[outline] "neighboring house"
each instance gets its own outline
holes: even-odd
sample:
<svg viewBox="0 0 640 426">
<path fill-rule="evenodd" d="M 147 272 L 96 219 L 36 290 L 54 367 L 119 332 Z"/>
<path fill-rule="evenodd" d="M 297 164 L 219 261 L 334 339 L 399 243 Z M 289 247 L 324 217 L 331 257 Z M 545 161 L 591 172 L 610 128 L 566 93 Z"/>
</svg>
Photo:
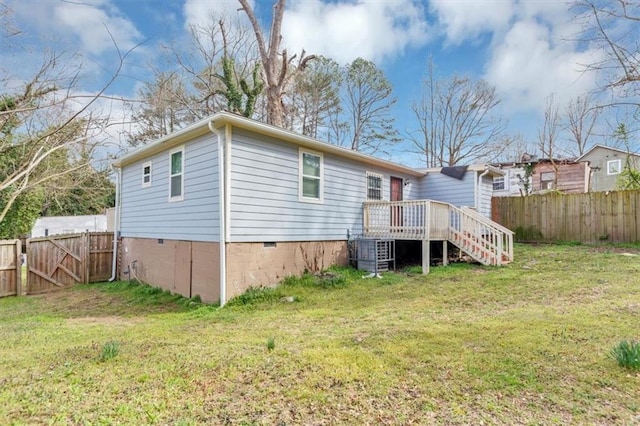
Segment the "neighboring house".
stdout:
<svg viewBox="0 0 640 426">
<path fill-rule="evenodd" d="M 540 160 L 535 164 L 532 175 L 532 193 L 543 193 L 551 190 L 563 193 L 584 193 L 588 192 L 589 186 L 589 165 L 586 161 L 566 160 L 559 160 Z"/>
<path fill-rule="evenodd" d="M 493 196 L 519 196 L 526 195 L 525 183 L 526 176 L 525 165 L 534 165 L 529 180 L 529 194 L 538 194 L 550 191 L 556 191 L 564 193 L 583 193 L 588 192 L 589 166 L 587 162 L 574 160 L 561 159 L 553 160 L 544 159 L 518 163 L 503 163 L 494 165 L 504 173 L 503 177 L 498 176 L 494 178 Z"/>
<path fill-rule="evenodd" d="M 493 187 L 493 196 L 499 197 L 508 196 L 520 196 L 525 195 L 525 182 L 526 171 L 521 163 L 500 163 L 492 165 L 503 173 L 499 176 L 494 176 L 492 181 Z M 532 182 L 531 177 L 529 177 L 529 186 L 531 189 Z"/>
<path fill-rule="evenodd" d="M 624 168 L 628 158 L 631 168 L 636 169 L 640 169 L 640 155 L 615 148 L 599 145 L 595 145 L 576 160 L 581 161 L 585 161 L 589 163 L 590 169 L 590 179 L 589 190 L 594 192 L 615 190 L 617 186 L 617 179 Z"/>
<path fill-rule="evenodd" d="M 452 242 L 482 263 L 498 265 L 512 260 L 512 233 L 469 209 L 459 209 L 453 205 L 423 199 L 439 196 L 442 201 L 460 201 L 471 207 L 487 205 L 490 176 L 495 170 L 471 166 L 459 180 L 432 171 L 424 172 L 339 147 L 226 112 L 221 112 L 132 152 L 114 163 L 118 173 L 115 231 L 121 238 L 121 279 L 136 279 L 190 297 L 198 295 L 206 302 L 224 302 L 251 287 L 274 285 L 286 276 L 322 269 L 334 264 L 345 265 L 348 260 L 348 239 L 355 236 L 422 241 L 423 272 L 429 269 L 430 241 Z"/>
<path fill-rule="evenodd" d="M 82 215 L 80 216 L 60 216 L 42 217 L 37 219 L 31 232 L 31 237 L 41 237 L 60 234 L 69 234 L 85 232 L 102 232 L 107 231 L 107 215 Z"/>
</svg>

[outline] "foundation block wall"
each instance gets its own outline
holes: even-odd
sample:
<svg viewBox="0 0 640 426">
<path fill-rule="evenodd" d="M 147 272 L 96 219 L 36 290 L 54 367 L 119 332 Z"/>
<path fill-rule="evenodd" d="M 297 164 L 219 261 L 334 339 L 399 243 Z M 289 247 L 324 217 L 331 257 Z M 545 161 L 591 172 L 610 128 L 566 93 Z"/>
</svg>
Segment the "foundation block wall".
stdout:
<svg viewBox="0 0 640 426">
<path fill-rule="evenodd" d="M 200 296 L 203 302 L 210 303 L 217 303 L 220 298 L 219 287 L 220 268 L 219 261 L 219 245 L 218 243 L 122 237 L 121 250 L 120 280 L 136 279 L 144 283 L 176 293 L 186 297 Z"/>
<path fill-rule="evenodd" d="M 229 299 L 243 293 L 250 287 L 273 287 L 284 278 L 293 275 L 301 275 L 304 271 L 318 272 L 333 265 L 347 266 L 348 260 L 347 241 L 320 241 L 318 242 L 288 242 L 266 243 L 229 243 L 227 247 L 226 264 L 227 262 L 226 297 Z"/>
</svg>

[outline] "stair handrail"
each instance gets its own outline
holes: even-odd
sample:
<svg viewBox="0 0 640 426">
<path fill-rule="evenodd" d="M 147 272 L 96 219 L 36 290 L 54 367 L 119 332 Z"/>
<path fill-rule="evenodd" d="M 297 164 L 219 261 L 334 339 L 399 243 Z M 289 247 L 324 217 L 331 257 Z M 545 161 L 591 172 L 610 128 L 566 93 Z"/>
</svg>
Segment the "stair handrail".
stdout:
<svg viewBox="0 0 640 426">
<path fill-rule="evenodd" d="M 487 218 L 479 213 L 475 209 L 465 206 L 459 208 L 466 213 L 486 223 L 487 226 L 490 226 L 505 233 L 509 233 L 515 236 L 515 232 L 492 220 Z"/>
<path fill-rule="evenodd" d="M 499 238 L 498 245 L 493 250 L 487 249 L 493 252 L 496 257 L 496 264 L 501 264 L 504 254 L 511 262 L 513 259 L 513 238 L 514 232 L 495 222 L 483 216 L 474 210 L 467 207 L 459 208 L 450 204 L 450 209 L 462 216 L 465 216 L 473 221 L 497 234 Z M 473 230 L 466 230 L 469 232 Z"/>
</svg>

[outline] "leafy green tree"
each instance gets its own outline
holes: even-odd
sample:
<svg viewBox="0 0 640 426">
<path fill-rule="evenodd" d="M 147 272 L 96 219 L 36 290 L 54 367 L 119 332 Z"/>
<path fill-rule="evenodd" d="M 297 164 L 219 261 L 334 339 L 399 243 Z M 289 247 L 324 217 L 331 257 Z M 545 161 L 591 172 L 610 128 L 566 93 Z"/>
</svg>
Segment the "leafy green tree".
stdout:
<svg viewBox="0 0 640 426">
<path fill-rule="evenodd" d="M 400 142 L 398 133 L 394 126 L 394 119 L 390 112 L 397 99 L 392 96 L 392 86 L 382 71 L 373 62 L 358 58 L 344 67 L 345 90 L 343 104 L 345 113 L 349 139 L 338 141 L 338 144 L 347 144 L 352 150 L 372 153 L 384 150 L 385 145 Z"/>
<path fill-rule="evenodd" d="M 617 188 L 624 190 L 635 190 L 640 189 L 640 171 L 634 165 L 632 161 L 631 155 L 626 155 L 625 163 L 616 183 Z M 620 123 L 614 132 L 614 137 L 623 143 L 628 153 L 630 148 L 629 143 L 629 132 L 626 125 L 624 123 Z"/>
<path fill-rule="evenodd" d="M 292 127 L 300 129 L 304 135 L 315 138 L 326 136 L 329 140 L 327 133 L 330 126 L 330 118 L 342 112 L 340 93 L 344 78 L 339 64 L 332 59 L 320 56 L 311 62 L 304 73 L 299 73 L 295 78 L 293 89 L 289 95 L 293 125 Z"/>
</svg>

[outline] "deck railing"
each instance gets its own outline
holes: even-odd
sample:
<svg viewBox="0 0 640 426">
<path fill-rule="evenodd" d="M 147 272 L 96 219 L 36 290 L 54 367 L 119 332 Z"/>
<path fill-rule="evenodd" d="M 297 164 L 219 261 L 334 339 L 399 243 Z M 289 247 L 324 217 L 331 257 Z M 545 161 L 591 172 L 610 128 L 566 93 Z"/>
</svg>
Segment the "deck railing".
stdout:
<svg viewBox="0 0 640 426">
<path fill-rule="evenodd" d="M 499 265 L 513 260 L 513 232 L 468 208 L 459 208 L 447 203 L 428 200 L 415 200 L 413 201 L 381 201 L 365 202 L 363 213 L 364 218 L 363 229 L 364 237 L 409 240 L 449 240 L 477 260 L 485 264 Z"/>
</svg>

